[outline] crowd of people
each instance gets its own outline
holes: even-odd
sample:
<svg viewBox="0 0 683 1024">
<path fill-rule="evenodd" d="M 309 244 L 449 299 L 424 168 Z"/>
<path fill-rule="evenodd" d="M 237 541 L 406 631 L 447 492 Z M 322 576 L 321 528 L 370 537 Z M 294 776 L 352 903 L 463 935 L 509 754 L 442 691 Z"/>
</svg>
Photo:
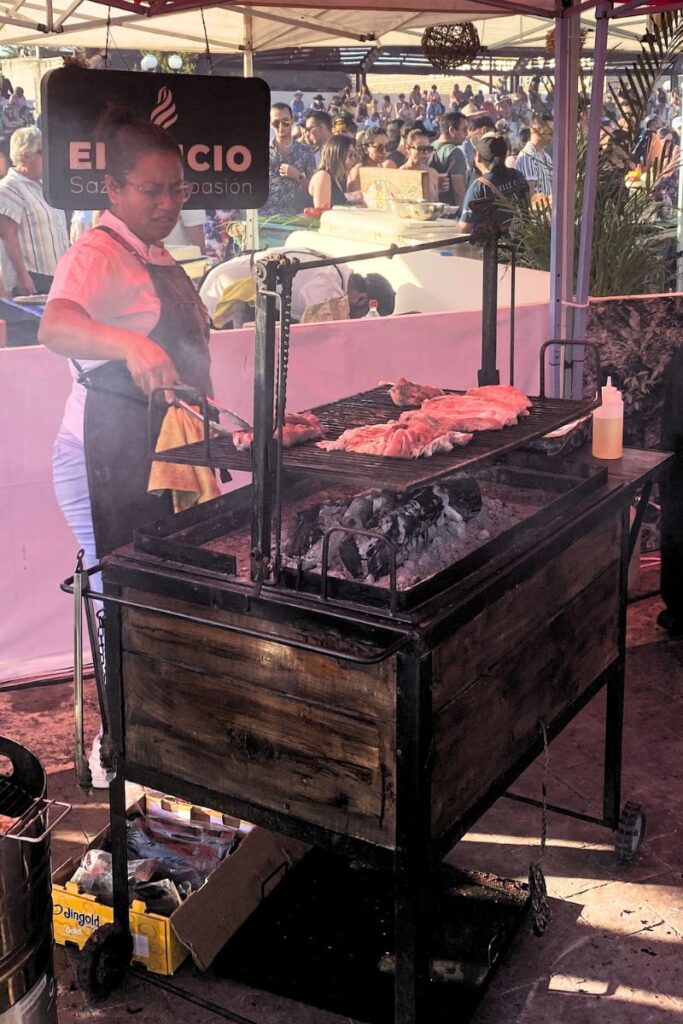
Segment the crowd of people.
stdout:
<svg viewBox="0 0 683 1024">
<path fill-rule="evenodd" d="M 317 214 L 333 206 L 363 205 L 363 168 L 383 168 L 424 172 L 424 199 L 444 203 L 444 215 L 454 218 L 464 230 L 471 230 L 483 198 L 493 200 L 498 221 L 511 218 L 501 212 L 500 198 L 513 198 L 524 206 L 536 201 L 548 201 L 552 191 L 553 109 L 536 78 L 525 87 L 488 94 L 455 84 L 447 97 L 434 85 L 425 90 L 416 84 L 410 92 L 375 97 L 366 87 L 355 93 L 348 87 L 327 100 L 320 92 L 306 105 L 302 92 L 296 91 L 289 102 L 274 102 L 270 110 L 269 199 L 260 212 L 261 218 L 292 217 L 307 211 Z M 41 197 L 42 139 L 23 89 L 0 80 L 0 164 L 4 119 L 15 124 L 6 138 L 7 164 L 0 168 L 0 260 L 5 291 L 25 293 L 44 290 L 65 247 L 95 223 L 91 213 L 78 211 L 74 216 L 50 209 Z M 680 152 L 681 100 L 677 90 L 656 89 L 634 149 L 623 123 L 624 96 L 618 105 L 611 93 L 605 96 L 602 141 L 611 175 L 619 183 L 655 169 L 657 196 L 669 210 L 677 205 Z M 197 246 L 215 264 L 241 249 L 240 215 L 238 211 L 184 211 L 168 243 Z M 30 217 L 20 217 L 21 207 L 30 211 Z"/>
<path fill-rule="evenodd" d="M 290 103 L 275 103 L 271 111 L 270 198 L 263 214 L 292 216 L 312 207 L 316 213 L 332 205 L 362 204 L 360 173 L 365 166 L 427 171 L 424 198 L 445 203 L 445 214 L 459 219 L 464 228 L 472 223 L 471 200 L 511 193 L 527 203 L 535 197 L 550 197 L 552 190 L 553 109 L 551 99 L 543 92 L 540 78 L 533 78 L 526 89 L 520 85 L 513 93 L 499 91 L 489 94 L 455 83 L 448 97 L 439 92 L 435 84 L 424 90 L 417 83 L 409 93 L 375 96 L 365 87 L 354 94 L 349 86 L 326 102 L 321 93 L 306 107 L 302 92 L 295 92 Z M 622 114 L 610 93 L 605 96 L 602 144 L 612 165 L 611 175 L 623 179 L 632 171 L 656 166 L 658 197 L 676 205 L 680 138 L 680 97 L 677 91 L 660 88 L 654 93 L 636 147 L 626 146 Z"/>
</svg>

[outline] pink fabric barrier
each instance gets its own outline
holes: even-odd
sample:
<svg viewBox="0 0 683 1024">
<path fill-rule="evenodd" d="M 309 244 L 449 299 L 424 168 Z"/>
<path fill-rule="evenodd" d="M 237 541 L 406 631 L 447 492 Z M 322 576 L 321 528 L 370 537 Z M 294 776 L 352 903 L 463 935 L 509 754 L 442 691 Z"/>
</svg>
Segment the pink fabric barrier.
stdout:
<svg viewBox="0 0 683 1024">
<path fill-rule="evenodd" d="M 59 581 L 73 572 L 77 545 L 62 518 L 51 487 L 51 450 L 71 383 L 67 362 L 41 347 L 22 349 L 0 349 L 0 372 L 3 383 L 3 400 L 0 404 L 0 477 L 2 492 L 3 528 L 0 534 L 0 682 L 59 671 L 72 664 L 72 607 L 68 597 L 59 591 Z M 420 382 L 461 388 L 475 383 L 480 360 L 481 314 L 474 312 L 425 314 L 387 319 L 300 326 L 293 328 L 288 391 L 288 409 L 301 410 L 374 386 L 378 380 L 405 376 Z M 213 377 L 217 400 L 246 418 L 251 419 L 253 379 L 253 331 L 218 332 L 212 339 Z M 517 309 L 516 384 L 533 395 L 538 389 L 538 350 L 546 335 L 547 303 Z M 499 318 L 499 362 L 502 383 L 508 380 L 508 314 L 502 309 Z M 236 474 L 235 484 L 244 482 L 245 474 Z"/>
</svg>

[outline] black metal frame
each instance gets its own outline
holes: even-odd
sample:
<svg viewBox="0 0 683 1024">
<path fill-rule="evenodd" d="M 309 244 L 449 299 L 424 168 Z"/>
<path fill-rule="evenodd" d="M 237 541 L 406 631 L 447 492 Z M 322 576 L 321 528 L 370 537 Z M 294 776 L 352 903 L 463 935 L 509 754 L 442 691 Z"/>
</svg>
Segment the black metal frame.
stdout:
<svg viewBox="0 0 683 1024">
<path fill-rule="evenodd" d="M 509 553 L 499 572 L 492 562 L 471 580 L 470 596 L 457 586 L 441 595 L 440 607 L 426 605 L 420 624 L 373 622 L 372 612 L 358 618 L 379 646 L 366 660 L 332 648 L 318 651 L 328 656 L 368 664 L 397 655 L 396 723 L 396 847 L 394 851 L 329 829 L 294 820 L 288 815 L 129 761 L 125 757 L 124 712 L 125 693 L 122 672 L 122 607 L 142 607 L 122 594 L 122 587 L 140 589 L 150 581 L 149 568 L 125 556 L 121 565 L 114 555 L 111 578 L 106 564 L 84 571 L 86 578 L 104 568 L 107 586 L 103 595 L 85 589 L 88 599 L 103 599 L 106 604 L 107 698 L 115 746 L 119 756 L 117 777 L 109 789 L 114 885 L 114 919 L 119 928 L 128 929 L 125 782 L 126 778 L 238 816 L 343 854 L 358 857 L 394 873 L 397 958 L 395 980 L 395 1024 L 426 1024 L 426 992 L 428 973 L 429 878 L 437 862 L 542 751 L 542 740 L 538 737 L 512 767 L 491 785 L 488 792 L 438 837 L 431 833 L 432 649 L 489 602 L 538 569 L 578 537 L 621 509 L 620 603 L 617 658 L 552 721 L 545 723 L 549 739 L 557 735 L 604 686 L 607 691 L 602 820 L 554 805 L 548 809 L 615 830 L 619 818 L 628 561 L 646 493 L 629 536 L 627 506 L 636 488 L 615 480 L 603 489 L 601 500 L 587 499 L 575 517 L 554 535 L 542 529 L 538 544 L 528 536 L 524 554 Z M 236 585 L 207 580 L 195 571 L 155 572 L 154 589 L 162 597 L 154 611 L 287 644 L 287 637 L 271 635 L 169 610 L 163 603 L 164 592 L 183 600 L 195 600 L 201 592 L 211 608 L 233 607 L 278 619 L 320 614 L 339 622 L 333 608 L 315 608 L 309 600 L 274 589 L 246 601 Z M 510 793 L 513 799 L 535 804 L 533 799 Z M 482 588 L 477 575 L 487 576 L 490 585 Z M 71 590 L 72 579 L 62 589 Z"/>
</svg>

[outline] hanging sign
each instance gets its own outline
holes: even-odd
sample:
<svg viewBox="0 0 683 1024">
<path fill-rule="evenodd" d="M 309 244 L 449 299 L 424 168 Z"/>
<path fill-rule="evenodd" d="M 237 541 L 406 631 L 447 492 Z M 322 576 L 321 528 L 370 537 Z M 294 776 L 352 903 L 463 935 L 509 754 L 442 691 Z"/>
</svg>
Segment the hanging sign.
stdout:
<svg viewBox="0 0 683 1024">
<path fill-rule="evenodd" d="M 106 154 L 104 141 L 97 138 L 97 125 L 109 102 L 132 110 L 136 116 L 168 129 L 178 142 L 185 169 L 185 180 L 192 185 L 192 194 L 185 206 L 192 209 L 235 209 L 260 208 L 268 199 L 269 127 L 270 90 L 262 79 L 112 71 L 65 67 L 49 71 L 41 81 L 41 104 L 43 128 L 44 195 L 49 205 L 68 210 L 98 210 L 108 206 L 105 185 Z"/>
</svg>

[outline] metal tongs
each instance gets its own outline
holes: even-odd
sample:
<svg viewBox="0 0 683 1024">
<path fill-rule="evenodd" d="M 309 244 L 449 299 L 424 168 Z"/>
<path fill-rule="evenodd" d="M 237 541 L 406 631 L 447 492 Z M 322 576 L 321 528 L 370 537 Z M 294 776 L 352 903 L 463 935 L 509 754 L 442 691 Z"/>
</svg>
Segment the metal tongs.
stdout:
<svg viewBox="0 0 683 1024">
<path fill-rule="evenodd" d="M 189 414 L 203 423 L 207 420 L 206 411 L 211 411 L 218 414 L 222 413 L 230 417 L 238 429 L 252 432 L 253 428 L 248 422 L 228 408 L 221 405 L 211 398 L 203 395 L 195 388 L 180 382 L 173 386 L 167 386 L 154 389 L 149 398 L 151 404 L 158 393 L 171 392 L 175 395 L 170 404 L 183 409 Z M 210 426 L 218 435 L 231 436 L 235 428 L 229 429 L 212 420 Z"/>
</svg>

